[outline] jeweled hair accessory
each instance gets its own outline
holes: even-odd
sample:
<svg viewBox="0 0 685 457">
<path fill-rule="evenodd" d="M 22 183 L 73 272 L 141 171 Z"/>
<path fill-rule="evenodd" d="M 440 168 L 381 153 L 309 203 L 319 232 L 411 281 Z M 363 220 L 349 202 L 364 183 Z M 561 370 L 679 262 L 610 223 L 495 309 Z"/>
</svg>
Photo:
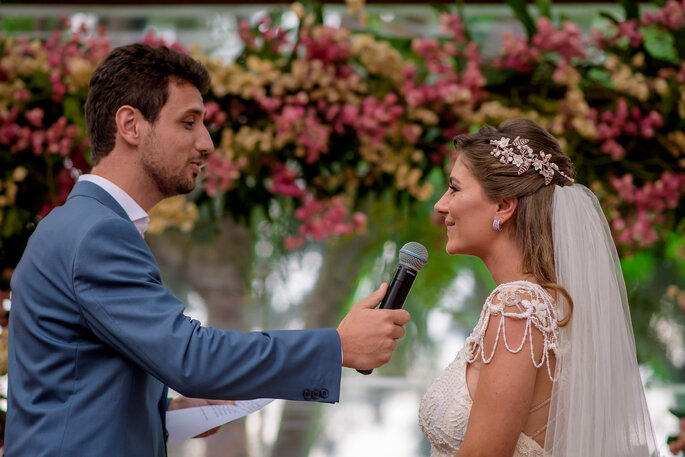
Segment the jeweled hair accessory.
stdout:
<svg viewBox="0 0 685 457">
<path fill-rule="evenodd" d="M 499 140 L 490 140 L 490 144 L 495 146 L 492 150 L 490 154 L 499 159 L 500 162 L 514 164 L 518 169 L 518 174 L 520 175 L 527 171 L 531 165 L 544 177 L 545 185 L 549 185 L 553 178 L 555 171 L 571 182 L 575 181 L 559 169 L 558 165 L 550 160 L 552 154 L 546 154 L 541 150 L 537 156 L 534 152 L 532 148 L 527 145 L 530 140 L 517 136 L 512 142 L 509 138 L 503 137 Z"/>
</svg>

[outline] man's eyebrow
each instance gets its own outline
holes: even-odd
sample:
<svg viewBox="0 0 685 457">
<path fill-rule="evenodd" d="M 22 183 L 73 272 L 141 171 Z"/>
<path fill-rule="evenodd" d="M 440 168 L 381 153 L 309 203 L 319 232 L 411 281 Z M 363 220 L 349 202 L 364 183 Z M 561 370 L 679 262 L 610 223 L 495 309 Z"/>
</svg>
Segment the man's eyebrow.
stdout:
<svg viewBox="0 0 685 457">
<path fill-rule="evenodd" d="M 204 116 L 205 112 L 205 109 L 191 108 L 184 112 L 184 115 L 195 115 Z"/>
</svg>

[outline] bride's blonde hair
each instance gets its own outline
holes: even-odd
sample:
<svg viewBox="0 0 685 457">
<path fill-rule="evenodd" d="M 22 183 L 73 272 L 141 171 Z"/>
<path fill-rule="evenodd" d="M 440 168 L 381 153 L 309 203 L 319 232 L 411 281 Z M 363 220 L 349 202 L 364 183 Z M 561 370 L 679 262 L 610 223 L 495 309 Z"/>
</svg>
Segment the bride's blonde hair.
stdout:
<svg viewBox="0 0 685 457">
<path fill-rule="evenodd" d="M 531 274 L 542 287 L 555 290 L 565 298 L 568 304 L 569 313 L 560 321 L 559 325 L 568 324 L 573 306 L 573 300 L 565 288 L 558 284 L 554 264 L 554 245 L 551 223 L 552 201 L 555 185 L 562 186 L 572 184 L 568 178 L 573 176 L 571 160 L 564 154 L 555 138 L 535 122 L 525 119 L 513 119 L 501 123 L 498 127 L 484 126 L 476 133 L 459 135 L 454 140 L 457 156 L 461 156 L 465 165 L 482 185 L 485 195 L 493 199 L 518 197 L 518 207 L 509 223 L 513 224 L 516 242 L 523 254 L 523 269 L 526 274 Z M 555 172 L 549 185 L 545 185 L 545 179 L 533 165 L 519 175 L 519 168 L 512 163 L 507 162 L 503 163 L 492 155 L 493 147 L 490 140 L 499 140 L 504 137 L 512 141 L 517 137 L 528 139 L 527 145 L 537 154 L 540 150 L 550 155 L 550 162 L 555 163 L 563 175 Z"/>
</svg>

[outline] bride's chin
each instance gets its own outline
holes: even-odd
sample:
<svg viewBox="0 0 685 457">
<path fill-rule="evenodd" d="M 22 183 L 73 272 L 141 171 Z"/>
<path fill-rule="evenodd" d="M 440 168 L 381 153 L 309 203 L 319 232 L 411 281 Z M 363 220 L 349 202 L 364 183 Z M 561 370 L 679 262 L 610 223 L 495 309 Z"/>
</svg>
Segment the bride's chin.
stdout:
<svg viewBox="0 0 685 457">
<path fill-rule="evenodd" d="M 457 248 L 453 247 L 448 244 L 447 244 L 445 249 L 448 255 L 456 255 L 460 254 L 460 250 Z"/>
</svg>

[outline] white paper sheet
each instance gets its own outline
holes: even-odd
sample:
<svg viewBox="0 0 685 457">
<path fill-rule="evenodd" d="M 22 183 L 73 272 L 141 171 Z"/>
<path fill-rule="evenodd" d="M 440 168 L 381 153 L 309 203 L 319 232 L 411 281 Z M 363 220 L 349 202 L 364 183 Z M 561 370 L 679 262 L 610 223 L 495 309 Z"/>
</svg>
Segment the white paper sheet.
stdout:
<svg viewBox="0 0 685 457">
<path fill-rule="evenodd" d="M 273 399 L 256 399 L 254 400 L 248 400 L 236 401 L 234 405 L 215 405 L 189 408 L 167 411 L 166 416 L 166 425 L 169 436 L 169 440 L 175 445 L 206 431 L 247 415 L 260 409 L 273 401 Z"/>
</svg>

